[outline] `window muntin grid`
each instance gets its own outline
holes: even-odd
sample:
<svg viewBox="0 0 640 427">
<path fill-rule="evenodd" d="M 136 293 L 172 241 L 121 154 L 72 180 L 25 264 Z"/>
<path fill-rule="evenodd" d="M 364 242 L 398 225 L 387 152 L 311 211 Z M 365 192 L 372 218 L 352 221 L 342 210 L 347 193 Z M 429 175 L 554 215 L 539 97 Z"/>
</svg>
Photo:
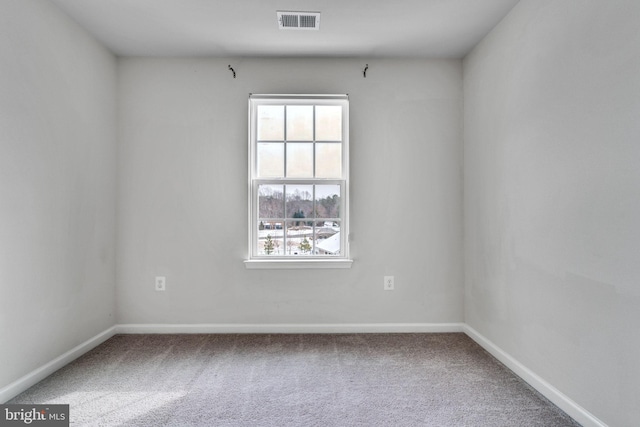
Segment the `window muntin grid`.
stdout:
<svg viewBox="0 0 640 427">
<path fill-rule="evenodd" d="M 347 238 L 348 154 L 348 103 L 346 96 L 330 97 L 305 97 L 251 96 L 250 103 L 250 259 L 271 258 L 293 259 L 298 258 L 348 258 Z"/>
</svg>

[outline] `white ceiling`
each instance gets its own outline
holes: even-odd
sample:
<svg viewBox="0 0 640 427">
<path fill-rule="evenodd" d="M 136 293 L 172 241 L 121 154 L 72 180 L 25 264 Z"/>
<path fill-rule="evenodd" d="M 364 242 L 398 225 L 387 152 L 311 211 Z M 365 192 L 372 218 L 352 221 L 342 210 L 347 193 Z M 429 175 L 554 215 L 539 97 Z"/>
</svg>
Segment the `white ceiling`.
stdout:
<svg viewBox="0 0 640 427">
<path fill-rule="evenodd" d="M 511 9 L 520 0 L 51 0 L 72 17 L 117 55 L 126 56 L 292 56 L 375 57 L 436 57 L 459 58 L 471 50 Z M 277 10 L 294 11 L 321 11 L 320 31 L 279 30 L 276 17 Z"/>
</svg>

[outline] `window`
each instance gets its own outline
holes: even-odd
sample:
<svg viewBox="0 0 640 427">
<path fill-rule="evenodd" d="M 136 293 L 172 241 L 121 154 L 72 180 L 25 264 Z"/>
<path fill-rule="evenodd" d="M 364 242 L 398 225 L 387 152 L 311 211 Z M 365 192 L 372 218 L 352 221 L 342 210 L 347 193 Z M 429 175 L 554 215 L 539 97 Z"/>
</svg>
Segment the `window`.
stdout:
<svg viewBox="0 0 640 427">
<path fill-rule="evenodd" d="M 349 108 L 347 95 L 251 95 L 249 101 L 249 258 L 246 262 L 247 268 L 266 268 L 351 267 L 348 255 L 348 149 Z"/>
</svg>

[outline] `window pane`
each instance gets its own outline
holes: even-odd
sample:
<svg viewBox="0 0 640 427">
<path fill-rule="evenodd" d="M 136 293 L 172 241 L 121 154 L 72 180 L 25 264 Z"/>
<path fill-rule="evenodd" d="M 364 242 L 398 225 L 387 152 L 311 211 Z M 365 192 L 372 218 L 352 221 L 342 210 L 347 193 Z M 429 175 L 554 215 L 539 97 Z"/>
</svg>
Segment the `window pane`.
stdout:
<svg viewBox="0 0 640 427">
<path fill-rule="evenodd" d="M 284 237 L 283 223 L 275 221 L 263 221 L 258 222 L 258 238 L 257 247 L 259 255 L 284 255 L 284 242 L 283 235 Z"/>
<path fill-rule="evenodd" d="M 312 197 L 313 185 L 286 185 L 286 218 L 300 218 L 313 219 L 313 195 Z M 302 223 L 305 221 L 299 221 Z"/>
<path fill-rule="evenodd" d="M 286 221 L 286 255 L 311 255 L 313 246 L 313 227 L 304 223 L 297 221 Z"/>
<path fill-rule="evenodd" d="M 284 106 L 260 105 L 257 113 L 258 117 L 257 130 L 258 140 L 265 141 L 280 141 L 284 140 Z"/>
<path fill-rule="evenodd" d="M 316 238 L 314 248 L 314 255 L 326 255 L 333 256 L 340 255 L 341 249 L 340 224 L 339 222 L 325 222 L 321 225 L 316 225 Z"/>
<path fill-rule="evenodd" d="M 309 178 L 313 177 L 313 143 L 287 143 L 287 151 L 286 158 L 287 156 L 286 177 L 303 178 Z"/>
<path fill-rule="evenodd" d="M 249 133 L 250 184 L 249 217 L 249 259 L 268 261 L 265 266 L 273 267 L 275 259 L 293 261 L 282 266 L 305 267 L 294 263 L 315 258 L 327 261 L 348 258 L 349 245 L 341 246 L 346 242 L 349 228 L 347 194 L 349 174 L 348 101 L 346 96 L 251 95 L 249 113 L 250 122 Z"/>
<path fill-rule="evenodd" d="M 313 141 L 313 106 L 287 106 L 286 110 L 287 124 L 287 140 L 292 141 Z"/>
<path fill-rule="evenodd" d="M 316 178 L 342 178 L 342 143 L 316 143 Z"/>
<path fill-rule="evenodd" d="M 284 143 L 257 143 L 257 171 L 258 177 L 284 177 Z"/>
<path fill-rule="evenodd" d="M 259 218 L 284 218 L 284 200 L 283 185 L 259 185 L 258 192 L 258 212 Z"/>
<path fill-rule="evenodd" d="M 340 203 L 341 205 L 340 189 L 340 185 L 316 185 L 315 188 L 316 193 L 315 197 L 316 203 L 316 218 L 340 218 Z"/>
<path fill-rule="evenodd" d="M 342 141 L 342 106 L 316 106 L 316 141 Z"/>
</svg>

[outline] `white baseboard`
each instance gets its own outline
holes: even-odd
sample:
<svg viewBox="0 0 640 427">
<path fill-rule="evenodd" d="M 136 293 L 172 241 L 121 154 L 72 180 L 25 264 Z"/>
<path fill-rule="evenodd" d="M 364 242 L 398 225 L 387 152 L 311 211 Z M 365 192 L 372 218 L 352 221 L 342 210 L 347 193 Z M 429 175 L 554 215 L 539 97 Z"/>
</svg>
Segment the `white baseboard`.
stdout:
<svg viewBox="0 0 640 427">
<path fill-rule="evenodd" d="M 121 324 L 116 326 L 117 333 L 130 334 L 143 333 L 162 334 L 217 333 L 280 333 L 284 334 L 295 333 L 430 333 L 463 332 L 464 323 L 395 323 L 387 324 L 382 324 Z"/>
<path fill-rule="evenodd" d="M 607 427 L 607 425 L 542 378 L 536 374 L 471 327 L 465 324 L 463 330 L 466 334 L 516 374 L 584 427 Z"/>
<path fill-rule="evenodd" d="M 84 342 L 44 365 L 31 372 L 8 385 L 0 389 L 0 403 L 6 402 L 29 388 L 82 355 L 94 348 L 113 336 L 116 332 L 116 327 L 114 326 L 108 329 Z"/>
</svg>

